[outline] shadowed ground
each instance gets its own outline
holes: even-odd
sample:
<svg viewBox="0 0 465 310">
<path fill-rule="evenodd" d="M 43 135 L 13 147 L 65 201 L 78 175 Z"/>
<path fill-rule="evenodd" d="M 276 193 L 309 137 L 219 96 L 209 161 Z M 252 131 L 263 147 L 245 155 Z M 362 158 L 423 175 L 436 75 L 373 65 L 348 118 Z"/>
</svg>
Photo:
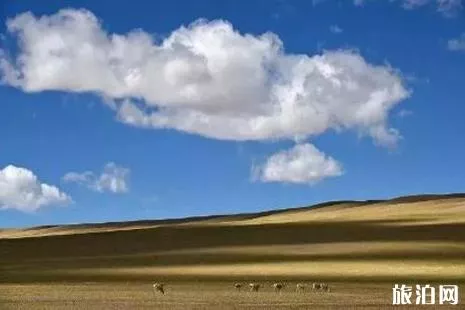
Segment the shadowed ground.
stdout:
<svg viewBox="0 0 465 310">
<path fill-rule="evenodd" d="M 344 304 L 361 304 L 363 291 L 376 288 L 373 307 L 391 303 L 391 288 L 394 283 L 426 283 L 431 281 L 442 285 L 465 282 L 465 195 L 404 197 L 387 201 L 349 202 L 333 202 L 312 207 L 273 211 L 254 214 L 245 214 L 176 220 L 56 226 L 0 231 L 0 283 L 3 283 L 0 301 L 11 306 L 15 304 L 15 294 L 24 289 L 23 298 L 30 290 L 27 285 L 32 285 L 32 291 L 62 282 L 84 295 L 87 287 L 83 282 L 90 282 L 112 292 L 122 283 L 131 287 L 131 283 L 142 290 L 140 298 L 149 298 L 147 307 L 153 303 L 150 289 L 144 293 L 152 280 L 163 281 L 178 286 L 180 302 L 200 285 L 207 301 L 205 307 L 210 307 L 216 302 L 226 302 L 230 298 L 247 306 L 248 295 L 235 296 L 228 285 L 235 281 L 270 281 L 279 279 L 294 283 L 298 281 L 326 281 L 341 288 L 332 297 L 317 295 L 313 305 L 338 307 L 334 297 Z M 295 293 L 287 292 L 278 303 L 308 303 L 309 295 L 294 297 Z M 217 287 L 223 288 L 217 292 L 218 300 L 212 292 Z M 76 308 L 89 308 L 75 303 Z M 363 283 L 363 290 L 354 288 Z M 173 303 L 166 308 L 177 308 Z"/>
</svg>

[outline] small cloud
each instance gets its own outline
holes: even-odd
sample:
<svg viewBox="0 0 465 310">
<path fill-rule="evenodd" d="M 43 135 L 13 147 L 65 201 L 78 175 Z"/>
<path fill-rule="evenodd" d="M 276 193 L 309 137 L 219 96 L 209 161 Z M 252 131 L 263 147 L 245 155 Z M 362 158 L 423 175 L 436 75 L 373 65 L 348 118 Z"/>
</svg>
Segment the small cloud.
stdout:
<svg viewBox="0 0 465 310">
<path fill-rule="evenodd" d="M 343 174 L 343 170 L 341 164 L 331 157 L 326 155 L 311 144 L 298 144 L 289 150 L 281 151 L 270 156 L 264 164 L 252 167 L 252 179 L 264 182 L 282 182 L 287 183 L 314 184 L 326 178 L 331 177 L 339 176 Z"/>
<path fill-rule="evenodd" d="M 426 5 L 431 1 L 429 0 L 403 0 L 402 7 L 405 9 L 414 9 Z"/>
<path fill-rule="evenodd" d="M 459 38 L 449 40 L 448 43 L 448 49 L 452 51 L 465 51 L 465 32 L 458 37 Z"/>
<path fill-rule="evenodd" d="M 409 116 L 413 114 L 414 113 L 410 110 L 403 109 L 399 111 L 398 114 L 399 117 L 404 118 Z"/>
<path fill-rule="evenodd" d="M 330 27 L 330 31 L 335 34 L 338 34 L 343 32 L 343 29 L 337 25 L 331 25 Z"/>
<path fill-rule="evenodd" d="M 462 0 L 437 0 L 437 6 L 438 6 L 437 10 L 447 17 L 451 17 L 456 16 L 457 13 L 463 9 Z"/>
<path fill-rule="evenodd" d="M 439 12 L 446 17 L 452 17 L 457 15 L 457 13 L 463 9 L 462 0 L 391 0 L 388 2 L 393 2 L 400 3 L 401 7 L 407 10 L 411 10 L 420 8 L 429 5 L 436 6 L 438 12 Z M 353 2 L 355 6 L 363 6 L 369 0 L 354 0 Z"/>
<path fill-rule="evenodd" d="M 101 174 L 96 176 L 92 171 L 87 171 L 80 173 L 74 172 L 70 172 L 63 176 L 63 181 L 70 183 L 76 183 L 85 186 L 90 189 L 99 192 L 124 193 L 128 192 L 127 178 L 128 178 L 130 171 L 129 169 L 118 166 L 114 163 L 111 162 L 106 164 Z"/>
<path fill-rule="evenodd" d="M 376 138 L 374 141 L 375 144 L 383 146 L 388 148 L 392 150 L 395 149 L 399 141 L 404 138 L 402 136 L 397 129 L 393 128 L 386 128 L 382 126 L 378 126 L 380 127 L 375 127 L 371 129 L 370 135 Z"/>
<path fill-rule="evenodd" d="M 354 5 L 359 7 L 363 7 L 367 2 L 373 1 L 375 0 L 354 0 L 353 3 Z M 390 0 L 393 1 L 395 0 Z"/>
<path fill-rule="evenodd" d="M 437 11 L 447 17 L 453 17 L 463 8 L 462 4 L 462 0 L 402 0 L 402 8 L 410 10 L 420 8 L 431 4 L 436 5 Z"/>
<path fill-rule="evenodd" d="M 42 207 L 50 205 L 67 204 L 71 203 L 72 199 L 66 194 L 60 191 L 57 187 L 41 182 L 33 172 L 25 168 L 8 165 L 0 171 L 0 210 L 5 209 L 14 209 L 25 212 L 33 212 Z"/>
<path fill-rule="evenodd" d="M 274 9 L 271 15 L 272 18 L 276 20 L 283 18 L 290 15 L 294 14 L 296 10 L 295 9 L 294 5 L 290 2 L 285 0 L 277 0 L 271 5 Z"/>
</svg>

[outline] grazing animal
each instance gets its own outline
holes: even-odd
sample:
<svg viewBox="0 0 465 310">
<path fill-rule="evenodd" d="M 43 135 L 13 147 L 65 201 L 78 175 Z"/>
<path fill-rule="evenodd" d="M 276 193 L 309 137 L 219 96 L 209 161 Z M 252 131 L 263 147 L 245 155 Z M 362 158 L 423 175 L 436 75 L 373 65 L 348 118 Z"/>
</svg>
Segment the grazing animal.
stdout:
<svg viewBox="0 0 465 310">
<path fill-rule="evenodd" d="M 260 287 L 260 284 L 256 283 L 250 283 L 249 286 L 251 291 L 253 291 L 258 292 Z"/>
<path fill-rule="evenodd" d="M 274 290 L 278 292 L 282 290 L 281 289 L 285 288 L 284 287 L 284 284 L 280 283 L 274 283 L 273 286 Z"/>
<path fill-rule="evenodd" d="M 159 292 L 163 294 L 163 295 L 165 294 L 164 285 L 163 283 L 155 283 L 154 282 L 153 287 L 154 292 Z"/>
<path fill-rule="evenodd" d="M 242 284 L 240 283 L 235 283 L 234 286 L 237 290 L 241 290 L 242 286 Z"/>
<path fill-rule="evenodd" d="M 312 289 L 315 290 L 317 290 L 321 288 L 321 284 L 319 283 L 313 283 L 312 285 Z"/>
<path fill-rule="evenodd" d="M 328 284 L 324 283 L 320 283 L 320 288 L 323 290 L 329 292 L 327 291 L 331 291 L 330 290 L 328 286 Z"/>
<path fill-rule="evenodd" d="M 302 283 L 297 283 L 296 286 L 296 291 L 301 292 L 303 292 L 305 289 L 306 285 Z"/>
</svg>

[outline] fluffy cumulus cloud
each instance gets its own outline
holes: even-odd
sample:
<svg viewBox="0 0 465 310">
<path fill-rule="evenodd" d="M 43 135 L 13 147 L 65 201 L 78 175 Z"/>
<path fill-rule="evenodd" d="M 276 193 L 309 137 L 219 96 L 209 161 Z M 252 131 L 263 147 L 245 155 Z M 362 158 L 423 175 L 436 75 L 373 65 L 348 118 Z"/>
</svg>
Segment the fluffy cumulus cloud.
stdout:
<svg viewBox="0 0 465 310">
<path fill-rule="evenodd" d="M 168 128 L 216 139 L 241 141 L 291 139 L 299 142 L 330 130 L 351 130 L 360 135 L 370 136 L 377 145 L 395 146 L 401 134 L 389 125 L 388 118 L 392 109 L 410 95 L 400 73 L 387 65 L 369 64 L 359 53 L 349 50 L 335 50 L 313 55 L 286 53 L 280 38 L 273 33 L 253 34 L 240 33 L 228 22 L 221 20 L 208 21 L 200 20 L 175 30 L 160 42 L 156 42 L 152 36 L 142 30 L 135 30 L 125 34 L 106 33 L 97 17 L 87 10 L 65 9 L 53 15 L 37 17 L 30 13 L 21 14 L 7 21 L 7 31 L 18 39 L 19 52 L 13 55 L 4 50 L 0 54 L 0 70 L 3 82 L 28 92 L 38 92 L 46 90 L 58 90 L 72 92 L 93 92 L 111 103 L 119 120 L 129 125 L 156 129 Z M 84 184 L 95 190 L 125 191 L 125 183 L 87 172 L 83 174 L 69 174 L 66 179 Z M 310 162 L 316 153 L 304 152 L 300 156 L 309 156 Z"/>
<path fill-rule="evenodd" d="M 448 41 L 448 49 L 452 51 L 465 51 L 465 33 L 462 33 L 458 38 L 452 39 Z"/>
<path fill-rule="evenodd" d="M 72 200 L 68 195 L 60 191 L 57 187 L 40 182 L 36 175 L 31 171 L 25 168 L 9 165 L 0 170 L 0 209 L 14 209 L 26 212 L 32 212 L 37 210 L 42 207 L 50 205 L 69 204 Z"/>
<path fill-rule="evenodd" d="M 311 144 L 298 144 L 289 150 L 281 151 L 271 156 L 262 164 L 253 168 L 253 175 L 255 179 L 265 182 L 307 183 L 308 184 L 313 184 L 325 178 L 338 176 L 342 175 L 343 171 L 341 164 L 331 157 L 326 155 Z"/>
<path fill-rule="evenodd" d="M 201 20 L 175 30 L 158 45 L 148 33 L 138 30 L 125 34 L 109 34 L 102 29 L 99 20 L 89 11 L 67 9 L 50 16 L 37 17 L 28 12 L 7 21 L 8 32 L 17 36 L 21 51 L 14 59 L 3 57 L 1 64 L 4 82 L 30 92 L 49 90 L 60 90 L 74 92 L 94 92 L 115 100 L 118 117 L 121 121 L 136 126 L 158 128 L 171 128 L 212 138 L 228 140 L 301 139 L 329 130 L 352 129 L 372 137 L 381 144 L 392 144 L 398 140 L 397 132 L 387 124 L 389 110 L 409 95 L 399 74 L 390 67 L 369 64 L 357 53 L 347 50 L 328 51 L 318 55 L 289 54 L 284 51 L 283 44 L 277 36 L 271 33 L 256 35 L 239 33 L 226 21 L 218 20 L 209 22 Z"/>
<path fill-rule="evenodd" d="M 70 172 L 63 176 L 63 181 L 68 182 L 73 182 L 88 187 L 88 188 L 98 192 L 124 193 L 128 192 L 128 178 L 130 171 L 126 168 L 118 166 L 114 163 L 107 163 L 102 172 L 98 175 L 90 171 L 86 171 L 81 173 L 74 172 Z"/>
</svg>

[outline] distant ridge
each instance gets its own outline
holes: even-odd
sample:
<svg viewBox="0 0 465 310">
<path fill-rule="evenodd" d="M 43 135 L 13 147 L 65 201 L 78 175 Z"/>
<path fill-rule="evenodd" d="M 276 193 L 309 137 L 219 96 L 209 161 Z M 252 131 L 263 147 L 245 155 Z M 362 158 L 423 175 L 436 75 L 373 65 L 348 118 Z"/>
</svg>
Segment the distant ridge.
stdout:
<svg viewBox="0 0 465 310">
<path fill-rule="evenodd" d="M 465 193 L 451 193 L 449 194 L 431 194 L 415 195 L 403 196 L 387 200 L 386 202 L 407 203 L 419 202 L 424 201 L 431 200 L 446 199 L 465 198 Z"/>
<path fill-rule="evenodd" d="M 151 220 L 142 220 L 93 223 L 45 225 L 26 228 L 22 229 L 23 231 L 47 229 L 74 228 L 96 228 L 115 227 L 122 228 L 134 226 L 150 226 L 160 224 L 179 224 L 220 219 L 224 219 L 230 221 L 252 219 L 259 217 L 266 216 L 293 211 L 302 211 L 312 209 L 317 209 L 345 204 L 354 204 L 354 207 L 383 203 L 412 203 L 432 200 L 447 199 L 465 198 L 465 193 L 451 193 L 447 194 L 427 194 L 403 196 L 382 200 L 344 200 L 323 202 L 308 206 L 285 208 L 265 211 L 246 213 L 194 216 L 182 218 L 163 219 Z M 8 230 L 10 229 L 0 229 L 0 231 Z"/>
</svg>

